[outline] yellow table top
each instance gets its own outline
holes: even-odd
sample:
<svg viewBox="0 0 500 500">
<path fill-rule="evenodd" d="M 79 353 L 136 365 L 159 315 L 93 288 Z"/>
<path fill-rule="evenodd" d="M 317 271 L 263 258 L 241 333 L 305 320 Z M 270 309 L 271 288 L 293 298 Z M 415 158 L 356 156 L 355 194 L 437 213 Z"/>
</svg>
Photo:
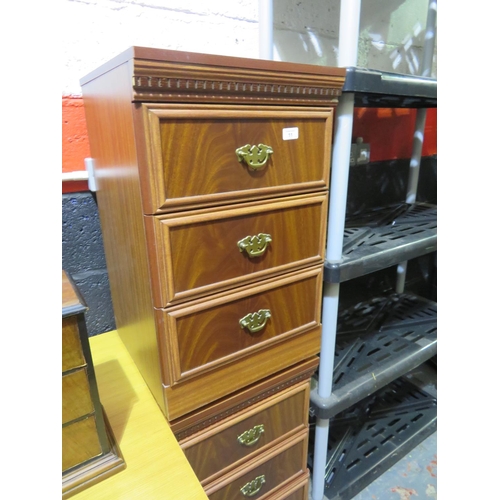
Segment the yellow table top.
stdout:
<svg viewBox="0 0 500 500">
<path fill-rule="evenodd" d="M 166 420 L 122 342 L 115 330 L 90 338 L 91 351 L 96 374 L 100 398 L 116 440 L 126 463 L 126 469 L 94 485 L 71 498 L 75 500 L 120 500 L 135 499 L 154 500 L 158 499 L 187 500 L 208 499 L 203 490 L 168 425 Z"/>
</svg>

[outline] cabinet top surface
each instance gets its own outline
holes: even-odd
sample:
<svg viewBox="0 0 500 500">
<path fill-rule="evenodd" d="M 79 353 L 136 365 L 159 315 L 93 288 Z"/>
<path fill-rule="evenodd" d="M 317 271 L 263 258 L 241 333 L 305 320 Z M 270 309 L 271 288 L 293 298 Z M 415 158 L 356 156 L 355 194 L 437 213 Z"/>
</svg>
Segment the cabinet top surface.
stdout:
<svg viewBox="0 0 500 500">
<path fill-rule="evenodd" d="M 347 71 L 341 68 L 259 59 L 246 58 L 181 51 L 133 46 L 113 58 L 81 79 L 80 84 L 84 85 L 93 79 L 115 67 L 131 60 L 135 62 L 143 61 L 151 65 L 160 64 L 168 64 L 178 66 L 203 66 L 209 68 L 231 71 L 244 70 L 254 70 L 266 72 L 287 73 L 292 73 L 298 76 L 302 75 L 319 77 L 340 78 L 342 85 Z"/>
<path fill-rule="evenodd" d="M 126 73 L 126 83 L 129 87 L 131 101 L 243 103 L 279 104 L 335 106 L 342 91 L 346 72 L 345 68 L 337 68 L 276 61 L 244 58 L 141 47 L 131 47 L 87 75 L 80 80 L 84 96 L 106 86 L 105 81 L 111 82 L 113 78 L 107 78 L 118 69 L 122 79 Z"/>
<path fill-rule="evenodd" d="M 75 285 L 71 279 L 66 272 L 62 269 L 62 317 L 70 316 L 71 315 L 86 311 L 87 307 L 84 301 L 80 295 Z"/>
</svg>

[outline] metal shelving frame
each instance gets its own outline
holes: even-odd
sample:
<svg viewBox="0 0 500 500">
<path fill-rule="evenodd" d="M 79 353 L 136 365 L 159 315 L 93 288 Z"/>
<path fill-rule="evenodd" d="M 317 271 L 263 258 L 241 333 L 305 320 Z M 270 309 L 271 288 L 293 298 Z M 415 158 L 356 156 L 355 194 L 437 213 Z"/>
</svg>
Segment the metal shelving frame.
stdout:
<svg viewBox="0 0 500 500">
<path fill-rule="evenodd" d="M 437 329 L 425 319 L 427 330 L 413 345 L 396 356 L 390 355 L 373 378 L 375 383 L 364 373 L 349 381 L 350 388 L 342 387 L 337 391 L 334 383 L 340 282 L 397 264 L 398 275 L 395 290 L 400 295 L 404 293 L 407 260 L 435 251 L 437 247 L 437 222 L 428 219 L 419 221 L 424 227 L 404 238 L 386 241 L 373 252 L 368 252 L 364 249 L 352 258 L 345 255 L 346 242 L 359 237 L 349 233 L 350 226 L 346 228 L 346 209 L 354 107 L 402 107 L 417 108 L 417 112 L 410 169 L 405 213 L 411 213 L 415 207 L 427 107 L 437 107 L 437 82 L 430 77 L 434 48 L 437 0 L 430 0 L 429 5 L 423 58 L 419 77 L 357 68 L 357 57 L 361 0 L 341 0 L 339 39 L 338 66 L 346 68 L 346 82 L 335 113 L 334 140 L 333 144 L 323 302 L 322 333 L 319 370 L 311 391 L 311 407 L 315 414 L 311 500 L 323 500 L 325 492 L 325 471 L 327 465 L 330 419 L 386 384 L 389 384 L 436 354 L 438 339 L 431 337 Z M 273 0 L 259 0 L 260 44 L 260 58 L 273 59 Z M 375 332 L 369 340 L 376 343 L 379 332 Z M 428 216 L 435 207 L 423 207 Z M 381 224 L 382 231 L 378 237 L 385 235 L 388 229 Z M 416 222 L 407 220 L 397 227 Z M 355 396 L 350 395 L 352 387 L 356 388 Z M 377 232 L 377 227 L 371 227 L 372 232 Z"/>
</svg>

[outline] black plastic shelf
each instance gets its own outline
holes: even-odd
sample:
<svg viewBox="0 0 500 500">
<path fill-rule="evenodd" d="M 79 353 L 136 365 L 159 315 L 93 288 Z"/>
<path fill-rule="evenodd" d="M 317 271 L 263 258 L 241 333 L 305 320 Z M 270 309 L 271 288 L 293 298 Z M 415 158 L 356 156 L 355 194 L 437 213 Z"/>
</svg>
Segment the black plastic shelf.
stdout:
<svg viewBox="0 0 500 500">
<path fill-rule="evenodd" d="M 355 214 L 346 219 L 342 259 L 340 263 L 325 262 L 324 281 L 331 283 L 339 283 L 386 268 L 411 259 L 419 257 L 437 250 L 437 206 L 424 203 L 409 204 L 401 203 L 392 206 L 372 209 L 366 212 Z"/>
<path fill-rule="evenodd" d="M 357 494 L 425 439 L 436 431 L 437 425 L 436 370 L 432 366 L 423 371 L 421 366 L 416 377 L 411 373 L 394 381 L 376 393 L 336 416 L 330 423 L 324 494 L 329 500 L 348 500 Z M 310 424 L 310 436 L 308 464 L 311 470 L 314 466 L 313 454 L 315 434 L 314 429 L 314 417 Z"/>
<path fill-rule="evenodd" d="M 320 398 L 317 388 L 317 376 L 313 377 L 311 385 L 311 414 L 324 419 L 330 419 L 435 356 L 437 352 L 437 303 L 412 294 L 392 294 L 361 302 L 340 313 L 338 320 L 332 390 L 330 397 Z"/>
<path fill-rule="evenodd" d="M 360 107 L 418 108 L 430 108 L 437 107 L 437 80 L 429 78 L 353 67 L 348 67 L 346 73 L 346 78 L 343 89 L 343 93 L 355 93 L 355 106 Z"/>
</svg>

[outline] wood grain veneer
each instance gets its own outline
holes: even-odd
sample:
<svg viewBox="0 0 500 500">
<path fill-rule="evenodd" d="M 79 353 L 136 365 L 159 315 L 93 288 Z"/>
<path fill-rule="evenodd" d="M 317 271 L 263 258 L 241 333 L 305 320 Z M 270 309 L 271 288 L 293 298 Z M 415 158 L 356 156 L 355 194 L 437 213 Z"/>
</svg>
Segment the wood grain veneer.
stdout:
<svg viewBox="0 0 500 500">
<path fill-rule="evenodd" d="M 80 340 L 78 326 L 78 321 L 76 315 L 62 319 L 62 373 L 72 369 L 84 366 L 86 364 L 83 353 Z"/>
<path fill-rule="evenodd" d="M 337 104 L 345 78 L 346 70 L 342 68 L 243 58 L 143 47 L 131 47 L 81 79 L 82 87 L 104 74 L 127 62 L 133 62 L 134 66 L 131 79 L 133 91 L 133 101 L 193 102 L 242 103 L 254 104 L 271 103 L 301 105 L 314 103 L 330 107 Z"/>
<path fill-rule="evenodd" d="M 214 296 L 207 299 L 188 303 L 184 306 L 156 311 L 162 317 L 157 321 L 164 326 L 163 330 L 168 348 L 166 361 L 170 368 L 168 374 L 172 377 L 165 384 L 172 385 L 242 358 L 252 356 L 255 360 L 257 373 L 260 369 L 260 361 L 261 351 L 277 344 L 293 342 L 293 338 L 320 326 L 320 309 L 322 286 L 322 267 L 317 267 L 308 270 L 289 274 L 282 278 L 269 280 L 228 293 Z M 256 312 L 262 309 L 269 309 L 271 314 L 263 329 L 258 332 L 253 333 L 241 328 L 239 320 L 249 313 Z M 276 370 L 287 367 L 276 365 Z"/>
<path fill-rule="evenodd" d="M 225 472 L 228 467 L 236 467 L 244 460 L 251 459 L 259 453 L 264 453 L 281 440 L 307 428 L 309 403 L 309 381 L 293 386 L 266 400 L 260 404 L 254 405 L 250 410 L 201 432 L 180 443 L 194 471 L 202 484 L 207 484 Z M 257 442 L 249 446 L 240 443 L 237 437 L 256 426 L 262 426 L 262 431 Z"/>
<path fill-rule="evenodd" d="M 273 448 L 270 452 L 260 455 L 244 467 L 238 468 L 232 473 L 226 475 L 204 488 L 210 500 L 229 500 L 241 498 L 240 489 L 249 482 L 260 476 L 265 476 L 265 482 L 257 498 L 263 499 L 270 496 L 290 481 L 306 473 L 307 447 L 307 440 L 308 432 L 305 430 Z"/>
<path fill-rule="evenodd" d="M 265 378 L 230 395 L 170 422 L 170 426 L 176 437 L 181 442 L 195 434 L 203 433 L 208 428 L 230 418 L 234 418 L 248 412 L 251 406 L 260 404 L 268 398 L 272 398 L 281 392 L 305 381 L 309 383 L 311 377 L 319 365 L 319 358 L 315 356 L 307 360 L 288 367 L 284 370 Z"/>
<path fill-rule="evenodd" d="M 68 274 L 63 269 L 62 274 L 62 408 L 62 451 L 63 473 L 69 468 L 77 466 L 84 462 L 109 451 L 102 411 L 99 401 L 84 315 L 87 307 L 78 289 Z"/>
<path fill-rule="evenodd" d="M 109 425 L 119 442 L 121 451 L 126 460 L 127 467 L 114 475 L 107 474 L 106 479 L 76 494 L 73 500 L 122 500 L 126 499 L 149 500 L 208 500 L 202 488 L 177 442 L 165 418 L 137 367 L 116 331 L 112 331 L 89 338 L 102 402 L 109 420 Z"/>
<path fill-rule="evenodd" d="M 195 106 L 155 105 L 143 104 L 144 118 L 146 128 L 148 163 L 148 175 L 151 183 L 149 197 L 143 200 L 145 213 L 159 213 L 172 210 L 225 203 L 239 199 L 245 201 L 279 195 L 325 189 L 329 183 L 329 150 L 331 143 L 333 110 L 317 108 L 253 107 L 231 106 Z M 272 147 L 273 153 L 265 166 L 259 170 L 252 170 L 239 161 L 235 151 L 246 144 L 255 145 L 264 144 Z M 283 129 L 297 129 L 297 140 L 283 140 Z"/>
<path fill-rule="evenodd" d="M 151 224 L 159 224 L 146 216 L 159 208 L 152 202 L 154 196 L 163 203 L 166 196 L 158 194 L 158 187 L 175 190 L 169 206 L 162 209 L 171 215 L 188 206 L 184 204 L 187 198 L 198 208 L 227 205 L 237 192 L 247 190 L 248 198 L 239 192 L 240 210 L 247 210 L 246 221 L 251 210 L 260 211 L 259 197 L 270 199 L 279 194 L 325 191 L 328 184 L 328 162 L 331 144 L 330 133 L 333 114 L 345 77 L 345 70 L 256 60 L 251 60 L 133 47 L 81 79 L 91 152 L 95 168 L 98 204 L 117 328 L 160 406 L 166 411 L 163 386 L 170 370 L 163 353 L 168 349 L 161 320 L 154 312 L 154 307 L 164 307 L 170 300 L 155 300 L 172 292 L 173 275 L 170 271 L 188 263 L 191 272 L 180 273 L 185 282 L 174 292 L 180 301 L 241 285 L 249 278 L 235 275 L 215 281 L 218 272 L 224 272 L 229 263 L 224 256 L 222 264 L 211 263 L 204 271 L 197 261 L 178 260 L 188 249 L 192 241 L 200 249 L 198 235 L 190 224 L 191 231 L 175 229 L 174 247 L 153 258 L 161 239 L 152 238 Z M 258 175 L 248 184 L 231 188 L 223 176 L 197 194 L 182 195 L 182 178 L 187 191 L 199 181 L 192 170 L 204 170 L 206 165 L 188 165 L 181 162 L 204 160 L 193 143 L 179 144 L 179 172 L 169 167 L 166 178 L 163 164 L 172 151 L 166 132 L 169 113 L 189 114 L 201 128 L 203 137 L 225 120 L 242 121 L 242 130 L 249 130 L 256 139 L 262 122 L 269 137 L 277 137 L 282 126 L 300 122 L 298 142 L 282 141 L 276 147 L 279 155 L 294 159 L 287 169 L 277 174 L 278 158 L 273 158 L 273 169 L 268 168 L 268 180 L 258 180 Z M 282 231 L 297 231 L 299 225 L 305 232 L 317 231 L 318 238 L 302 237 L 303 241 L 320 243 L 325 232 L 325 218 L 322 212 L 319 228 L 299 217 L 293 228 L 285 219 L 279 225 Z M 179 131 L 178 140 L 184 141 L 190 129 L 178 114 L 174 129 Z M 303 267 L 322 262 L 323 247 L 302 261 Z M 287 262 L 277 264 L 278 272 L 289 272 L 298 264 L 292 258 Z M 212 276 L 199 285 L 190 283 L 194 275 L 212 271 Z M 261 263 L 250 279 L 257 280 L 264 278 L 265 266 Z M 211 106 L 205 110 L 215 119 L 215 125 L 209 124 L 200 103 Z M 273 258 L 293 251 L 294 244 L 282 252 L 268 252 Z M 304 133 L 315 146 L 310 148 L 302 140 Z M 251 201 L 257 204 L 253 209 L 245 209 Z M 163 168 L 158 171 L 158 150 Z M 189 296 L 192 285 L 197 287 L 195 294 Z M 307 165 L 296 159 L 308 157 Z M 237 138 L 244 137 L 236 126 Z M 165 264 L 171 256 L 176 261 Z M 218 149 L 224 141 L 217 139 Z M 223 198 L 210 199 L 214 194 Z"/>
<path fill-rule="evenodd" d="M 169 216 L 145 217 L 150 242 L 150 260 L 152 268 L 154 301 L 157 307 L 162 307 L 219 290 L 225 289 L 310 265 L 321 263 L 324 259 L 327 200 L 326 195 L 283 198 L 271 203 L 259 203 L 229 206 L 222 210 L 203 210 Z M 236 245 L 241 239 L 260 233 L 271 234 L 272 241 L 262 256 L 251 258 Z"/>
<path fill-rule="evenodd" d="M 193 411 L 254 383 L 262 378 L 271 376 L 281 368 L 296 364 L 317 354 L 320 346 L 321 327 L 317 326 L 288 340 L 285 349 L 283 344 L 275 344 L 259 352 L 259 356 L 249 356 L 215 367 L 211 370 L 204 373 L 202 377 L 189 378 L 181 383 L 165 387 L 165 412 L 169 420 L 174 420 Z"/>
<path fill-rule="evenodd" d="M 144 230 L 141 195 L 134 130 L 134 108 L 130 86 L 131 68 L 127 62 L 102 75 L 96 80 L 92 80 L 82 87 L 91 154 L 95 162 L 95 172 L 97 187 L 97 198 L 112 299 L 117 329 L 127 346 L 156 399 L 163 405 L 161 366 L 159 361 L 157 337 L 152 304 L 149 269 Z"/>
<path fill-rule="evenodd" d="M 102 454 L 103 452 L 99 438 L 95 418 L 93 415 L 72 423 L 62 428 L 62 445 L 64 452 L 62 456 L 62 468 L 63 472 L 71 468 L 87 461 Z"/>
<path fill-rule="evenodd" d="M 62 275 L 62 444 L 62 498 L 66 499 L 124 468 L 125 464 L 109 428 L 99 397 L 84 315 L 87 307 L 76 286 L 69 276 L 63 270 Z"/>
<path fill-rule="evenodd" d="M 289 482 L 285 485 L 274 495 L 268 498 L 268 500 L 309 500 L 309 474 L 308 472 Z"/>
<path fill-rule="evenodd" d="M 94 411 L 94 405 L 91 398 L 89 382 L 87 373 L 85 369 L 79 369 L 67 374 L 63 374 L 62 379 L 62 423 L 64 424 L 70 421 L 91 413 Z"/>
<path fill-rule="evenodd" d="M 184 440 L 184 448 L 197 468 L 211 500 L 233 499 L 245 482 L 262 473 L 269 477 L 259 499 L 278 500 L 305 498 L 308 381 L 318 363 L 321 330 L 320 315 L 333 118 L 344 81 L 346 70 L 275 62 L 133 47 L 84 77 L 81 81 L 96 176 L 98 202 L 115 315 L 118 331 L 178 439 Z M 269 430 L 260 446 L 246 454 L 231 450 L 232 432 L 261 418 Z M 271 146 L 273 153 L 263 168 L 254 171 L 240 162 L 235 150 L 247 144 Z M 261 233 L 269 236 L 267 249 L 256 258 L 242 252 L 238 242 Z M 270 311 L 264 328 L 252 333 L 239 327 L 241 317 L 261 310 Z M 224 450 L 224 461 L 213 458 L 219 448 Z"/>
</svg>

